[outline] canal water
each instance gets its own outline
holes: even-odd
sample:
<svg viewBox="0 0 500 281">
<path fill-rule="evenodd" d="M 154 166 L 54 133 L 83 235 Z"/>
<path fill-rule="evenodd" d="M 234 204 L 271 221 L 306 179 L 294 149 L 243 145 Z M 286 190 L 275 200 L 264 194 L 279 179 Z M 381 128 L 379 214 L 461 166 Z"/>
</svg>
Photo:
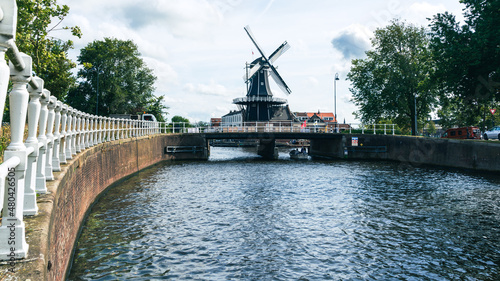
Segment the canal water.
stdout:
<svg viewBox="0 0 500 281">
<path fill-rule="evenodd" d="M 209 162 L 180 162 L 157 165 L 113 187 L 94 205 L 84 226 L 76 250 L 69 280 L 369 280 L 500 280 L 500 176 L 384 162 L 326 161 L 291 161 L 284 150 L 277 161 L 261 161 L 254 152 L 238 148 L 213 148 Z"/>
</svg>

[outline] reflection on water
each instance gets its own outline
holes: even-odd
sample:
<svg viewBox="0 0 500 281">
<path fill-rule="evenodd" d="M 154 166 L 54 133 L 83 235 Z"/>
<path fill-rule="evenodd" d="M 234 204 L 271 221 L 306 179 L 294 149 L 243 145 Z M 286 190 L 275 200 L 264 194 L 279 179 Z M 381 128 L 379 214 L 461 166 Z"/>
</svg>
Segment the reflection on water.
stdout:
<svg viewBox="0 0 500 281">
<path fill-rule="evenodd" d="M 354 280 L 500 280 L 500 178 L 445 170 L 403 166 L 396 163 L 329 161 L 291 161 L 283 150 L 278 161 L 261 161 L 252 150 L 232 148 L 213 148 L 209 162 L 181 162 L 165 164 L 149 169 L 114 187 L 94 206 L 84 227 L 77 248 L 69 280 L 186 280 Z"/>
</svg>

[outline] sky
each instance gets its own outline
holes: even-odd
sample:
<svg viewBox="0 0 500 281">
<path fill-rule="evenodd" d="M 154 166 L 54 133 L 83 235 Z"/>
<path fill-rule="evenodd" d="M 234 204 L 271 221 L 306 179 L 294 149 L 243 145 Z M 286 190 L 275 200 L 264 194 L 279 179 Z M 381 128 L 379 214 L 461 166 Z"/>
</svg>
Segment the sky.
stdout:
<svg viewBox="0 0 500 281">
<path fill-rule="evenodd" d="M 157 77 L 155 95 L 165 97 L 165 105 L 169 107 L 167 119 L 179 114 L 193 122 L 203 121 L 207 122 L 213 117 L 220 117 L 237 108 L 231 100 L 246 96 L 245 65 L 260 56 L 243 28 L 249 25 L 257 41 L 268 56 L 285 41 L 292 47 L 273 64 L 293 93 L 287 95 L 270 79 L 273 96 L 287 99 L 292 112 L 334 112 L 334 74 L 338 73 L 340 80 L 336 82 L 337 104 L 337 114 L 339 122 L 358 123 L 353 114 L 358 108 L 351 102 L 350 83 L 346 78 L 351 66 L 351 59 L 364 58 L 364 52 L 370 49 L 370 39 L 376 29 L 387 26 L 392 19 L 399 18 L 415 25 L 428 26 L 428 18 L 438 13 L 446 11 L 453 13 L 459 20 L 463 20 L 462 13 L 463 5 L 457 0 L 437 0 L 429 1 L 407 0 L 363 0 L 353 1 L 319 0 L 165 0 L 59 0 L 58 4 L 67 4 L 70 8 L 69 15 L 62 21 L 65 26 L 79 26 L 83 34 L 82 38 L 71 37 L 68 31 L 61 30 L 51 36 L 65 40 L 70 39 L 75 42 L 75 49 L 70 51 L 70 58 L 76 62 L 80 49 L 95 40 L 102 40 L 107 37 L 134 41 L 148 67 L 152 69 Z"/>
</svg>

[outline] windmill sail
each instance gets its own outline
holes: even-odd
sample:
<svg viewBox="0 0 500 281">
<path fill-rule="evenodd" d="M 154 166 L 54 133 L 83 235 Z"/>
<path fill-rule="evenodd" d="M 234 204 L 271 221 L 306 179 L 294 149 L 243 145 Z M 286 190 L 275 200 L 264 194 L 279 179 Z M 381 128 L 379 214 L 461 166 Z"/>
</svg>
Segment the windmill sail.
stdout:
<svg viewBox="0 0 500 281">
<path fill-rule="evenodd" d="M 271 76 L 274 80 L 276 83 L 284 93 L 289 94 L 291 93 L 291 91 L 286 84 L 275 68 L 271 65 L 269 65 L 272 71 L 270 72 Z"/>
<path fill-rule="evenodd" d="M 267 57 L 263 51 L 258 44 L 254 37 L 252 32 L 251 31 L 249 26 L 244 27 L 244 28 L 251 40 L 253 42 L 257 49 L 263 57 L 266 61 L 267 59 Z"/>
<path fill-rule="evenodd" d="M 272 64 L 273 63 L 284 53 L 289 49 L 290 49 L 290 46 L 286 41 L 272 53 L 269 58 L 269 62 Z"/>
</svg>

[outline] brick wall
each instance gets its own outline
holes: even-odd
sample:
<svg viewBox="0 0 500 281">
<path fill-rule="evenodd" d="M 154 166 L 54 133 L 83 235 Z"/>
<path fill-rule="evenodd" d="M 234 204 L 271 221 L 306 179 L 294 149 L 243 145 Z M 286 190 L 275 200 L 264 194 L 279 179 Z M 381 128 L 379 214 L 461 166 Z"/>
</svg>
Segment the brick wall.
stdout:
<svg viewBox="0 0 500 281">
<path fill-rule="evenodd" d="M 206 153 L 187 153 L 165 154 L 165 146 L 206 146 L 206 141 L 199 136 L 163 135 L 135 139 L 119 140 L 102 144 L 86 150 L 64 165 L 61 172 L 55 174 L 56 180 L 48 184 L 49 194 L 40 196 L 40 217 L 36 216 L 27 224 L 34 228 L 38 227 L 47 231 L 39 237 L 28 237 L 38 235 L 35 231 L 26 235 L 29 243 L 35 241 L 42 243 L 43 247 L 31 247 L 27 258 L 39 256 L 43 258 L 33 261 L 30 269 L 29 263 L 20 266 L 19 272 L 24 273 L 17 276 L 23 280 L 30 278 L 34 280 L 64 280 L 71 256 L 75 241 L 78 235 L 80 226 L 89 208 L 98 196 L 110 185 L 120 179 L 161 161 L 168 160 L 195 160 L 208 158 Z M 36 275 L 29 271 L 37 271 Z"/>
</svg>

